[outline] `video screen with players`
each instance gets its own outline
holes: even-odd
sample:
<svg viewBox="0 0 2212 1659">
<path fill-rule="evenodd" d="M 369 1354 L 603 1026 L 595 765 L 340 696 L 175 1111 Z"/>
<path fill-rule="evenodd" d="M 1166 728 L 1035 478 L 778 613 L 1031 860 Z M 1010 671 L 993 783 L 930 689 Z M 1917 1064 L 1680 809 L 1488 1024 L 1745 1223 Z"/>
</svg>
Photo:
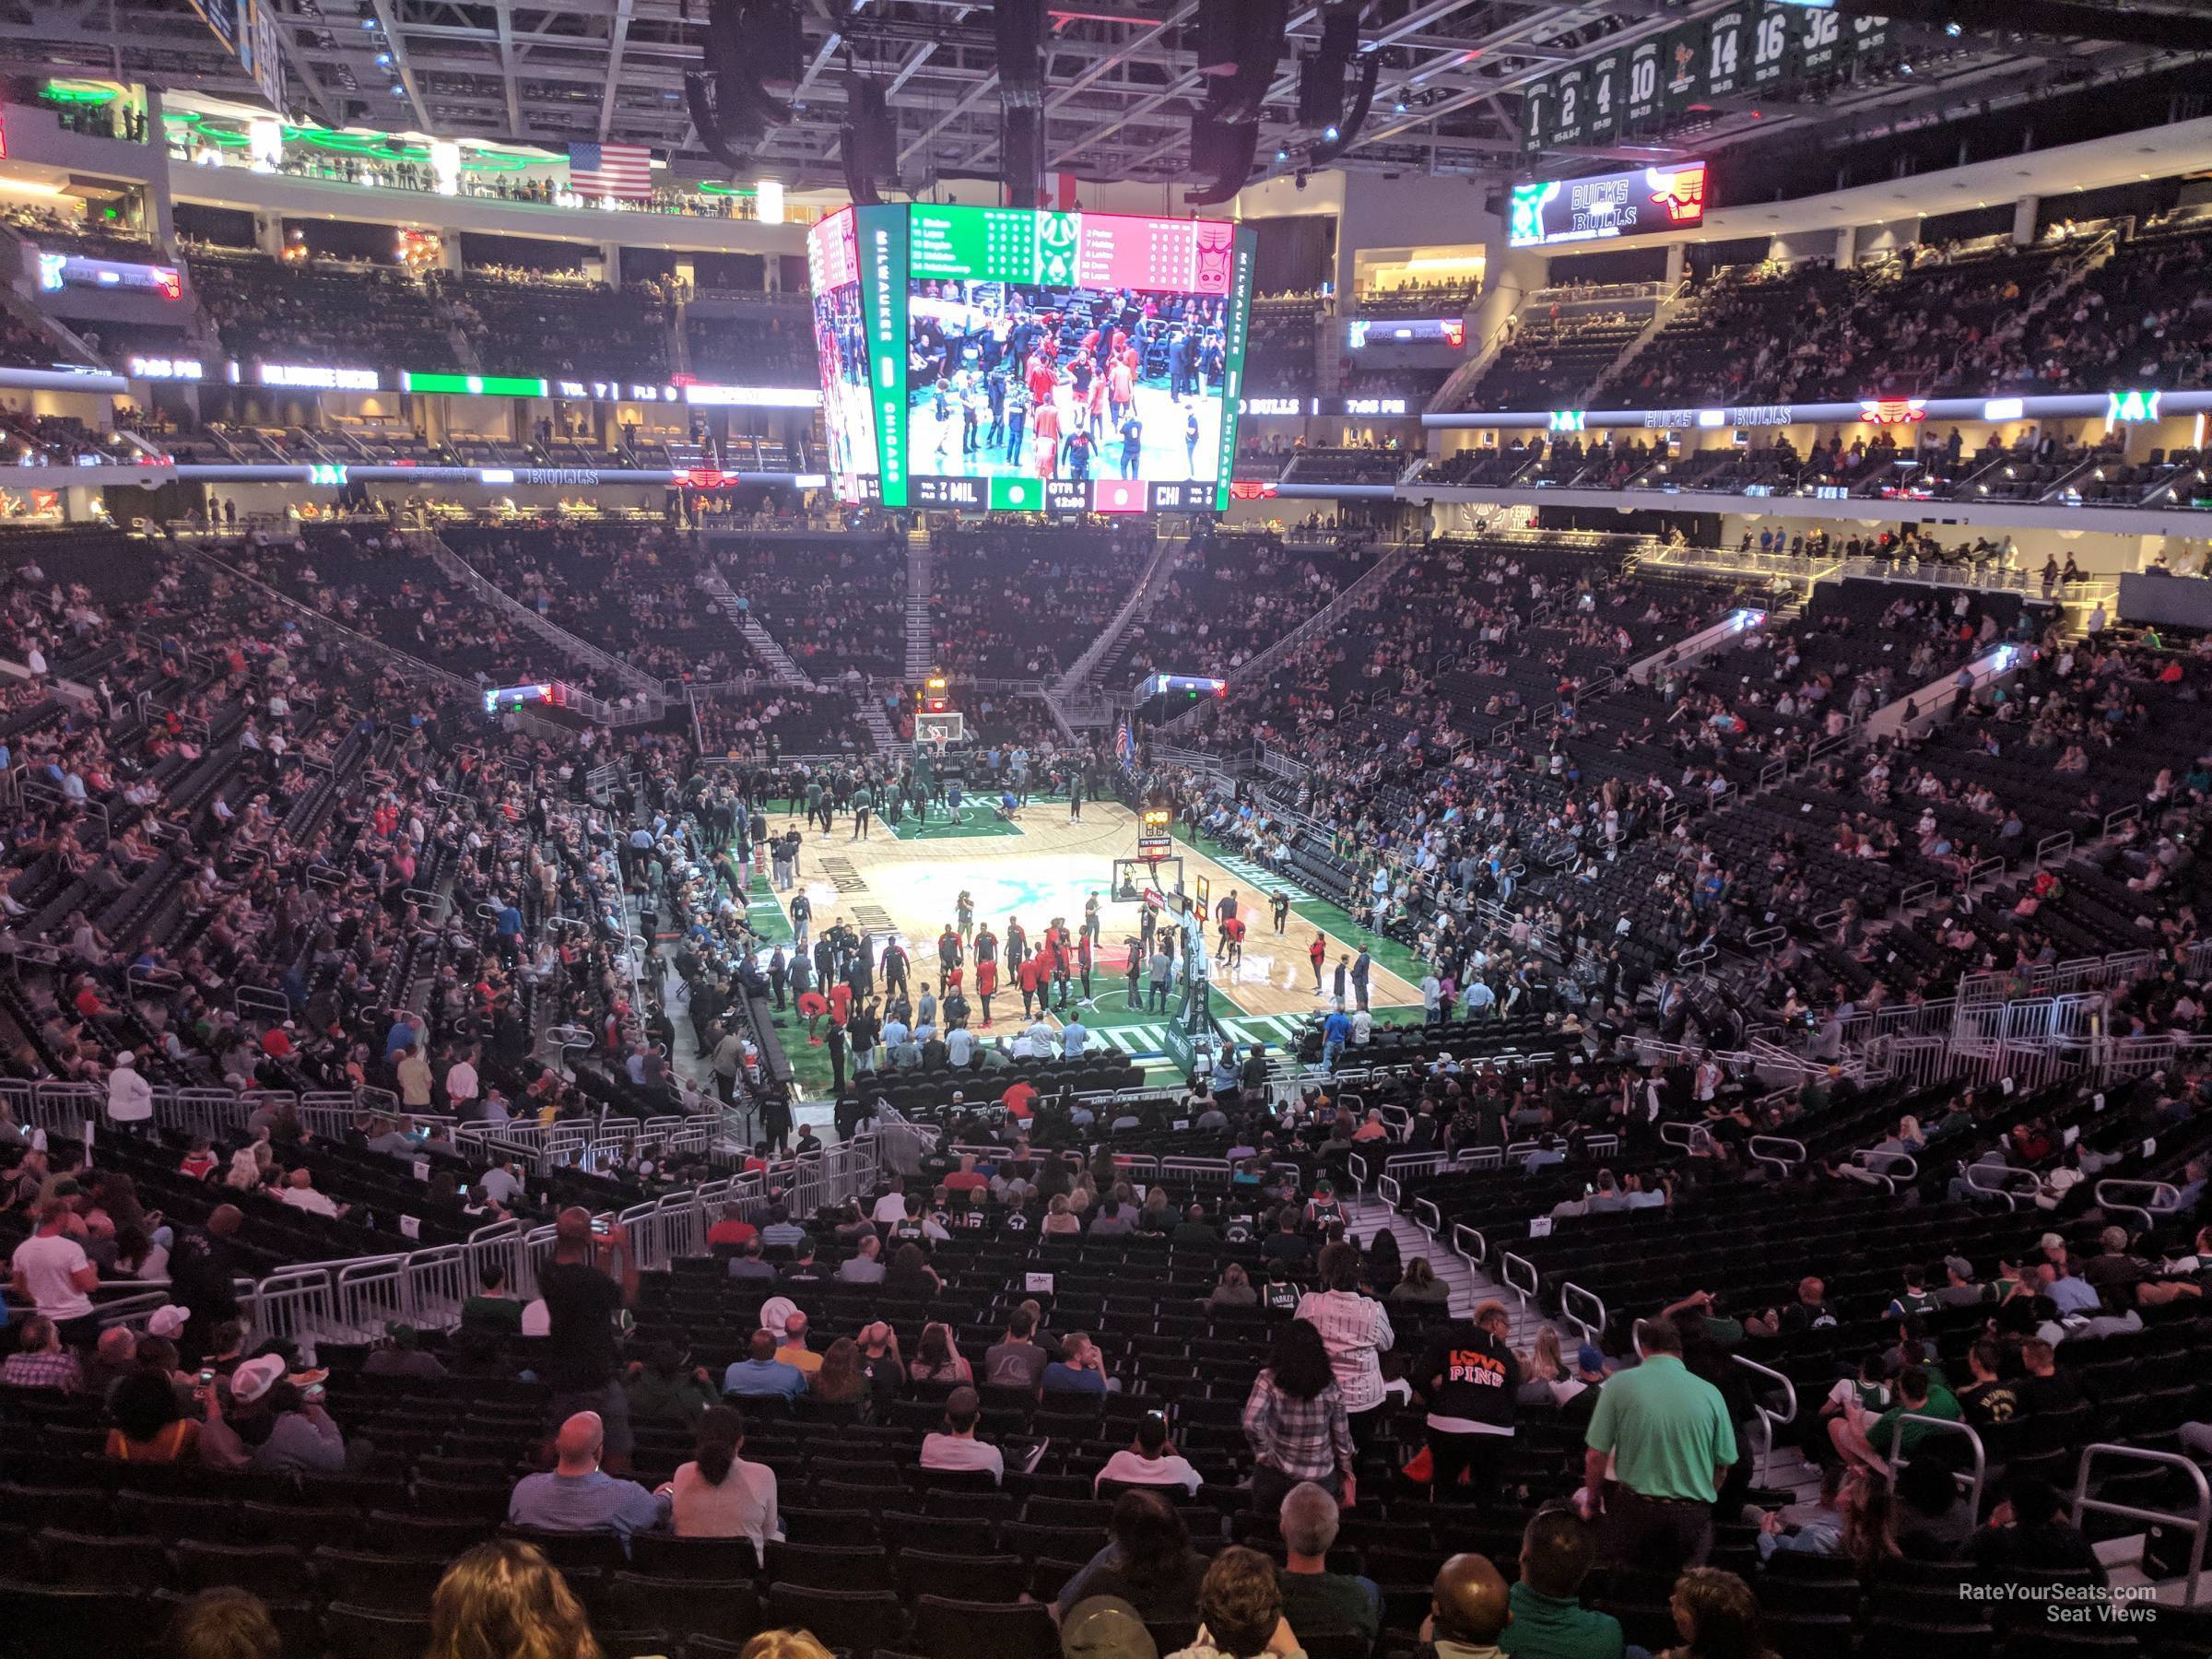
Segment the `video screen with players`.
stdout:
<svg viewBox="0 0 2212 1659">
<path fill-rule="evenodd" d="M 893 506 L 1069 513 L 1226 510 L 1250 300 L 1253 238 L 1229 222 L 971 206 L 914 205 L 859 210 L 853 257 L 859 279 L 848 313 L 840 307 L 836 257 L 817 260 L 817 313 L 827 406 L 834 426 L 838 380 L 869 405 L 878 465 L 860 494 Z M 856 418 L 851 429 L 855 454 L 865 439 Z"/>
<path fill-rule="evenodd" d="M 823 417 L 829 452 L 823 471 L 840 481 L 844 494 L 857 498 L 857 477 L 877 471 L 877 441 L 853 211 L 848 208 L 821 219 L 808 230 L 808 257 L 815 336 L 823 393 Z"/>
</svg>

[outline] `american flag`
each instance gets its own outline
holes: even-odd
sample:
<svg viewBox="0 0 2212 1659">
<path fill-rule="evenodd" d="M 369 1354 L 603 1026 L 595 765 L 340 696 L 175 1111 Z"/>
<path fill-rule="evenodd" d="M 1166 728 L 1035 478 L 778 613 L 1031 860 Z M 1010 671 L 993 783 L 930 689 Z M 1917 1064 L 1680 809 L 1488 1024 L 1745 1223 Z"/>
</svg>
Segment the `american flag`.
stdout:
<svg viewBox="0 0 2212 1659">
<path fill-rule="evenodd" d="M 647 147 L 621 144 L 574 143 L 570 146 L 570 185 L 575 193 L 589 197 L 649 198 L 652 193 L 651 151 Z"/>
<path fill-rule="evenodd" d="M 1135 765 L 1135 747 L 1129 724 L 1125 721 L 1120 724 L 1116 737 L 1116 753 L 1124 765 Z"/>
</svg>

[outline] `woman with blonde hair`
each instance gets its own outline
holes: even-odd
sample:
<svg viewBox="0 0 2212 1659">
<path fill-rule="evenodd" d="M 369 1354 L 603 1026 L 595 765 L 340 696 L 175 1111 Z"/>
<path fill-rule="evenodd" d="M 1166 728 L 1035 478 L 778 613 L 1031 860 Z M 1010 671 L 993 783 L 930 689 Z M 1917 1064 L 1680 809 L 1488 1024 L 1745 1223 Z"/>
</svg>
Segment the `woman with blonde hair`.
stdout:
<svg viewBox="0 0 2212 1659">
<path fill-rule="evenodd" d="M 240 1192 L 252 1192 L 260 1187 L 263 1181 L 263 1166 L 257 1155 L 257 1149 L 265 1147 L 267 1143 L 260 1142 L 239 1149 L 233 1153 L 223 1184 L 228 1189 Z"/>
<path fill-rule="evenodd" d="M 830 1652 L 807 1631 L 793 1629 L 761 1631 L 749 1640 L 743 1649 L 739 1659 L 833 1659 Z"/>
<path fill-rule="evenodd" d="M 460 1558 L 445 1573 L 432 1596 L 432 1634 L 426 1659 L 603 1659 L 583 1607 L 560 1574 L 535 1546 L 512 1539 L 499 1539 L 482 1544 Z"/>
<path fill-rule="evenodd" d="M 1069 1198 L 1064 1195 L 1053 1195 L 1048 1204 L 1047 1214 L 1040 1230 L 1043 1236 L 1063 1236 L 1081 1233 L 1081 1222 L 1077 1214 L 1072 1210 Z"/>
<path fill-rule="evenodd" d="M 1552 1385 L 1567 1378 L 1569 1373 L 1561 1350 L 1558 1330 L 1546 1324 L 1538 1329 L 1533 1347 L 1528 1351 L 1517 1353 L 1522 1373 L 1520 1397 L 1523 1402 L 1547 1405 L 1553 1403 Z"/>
<path fill-rule="evenodd" d="M 1731 1571 L 1707 1567 L 1688 1568 L 1677 1581 L 1669 1606 L 1680 1642 L 1661 1654 L 1661 1659 L 1771 1659 L 1761 1632 L 1759 1603 L 1745 1580 Z"/>
</svg>

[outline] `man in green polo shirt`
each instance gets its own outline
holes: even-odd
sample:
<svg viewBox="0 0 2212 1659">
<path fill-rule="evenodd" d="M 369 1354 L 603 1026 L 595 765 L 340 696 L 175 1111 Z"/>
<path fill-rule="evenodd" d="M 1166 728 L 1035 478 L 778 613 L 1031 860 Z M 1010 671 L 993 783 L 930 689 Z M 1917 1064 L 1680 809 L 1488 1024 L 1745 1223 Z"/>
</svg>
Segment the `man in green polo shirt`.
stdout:
<svg viewBox="0 0 2212 1659">
<path fill-rule="evenodd" d="M 1601 1552 L 1607 1563 L 1671 1573 L 1704 1561 L 1712 1538 L 1712 1509 L 1727 1470 L 1738 1457 L 1733 1425 L 1720 1391 L 1685 1369 L 1680 1335 L 1670 1321 L 1644 1320 L 1635 1328 L 1640 1366 L 1616 1374 L 1603 1385 L 1585 1438 L 1585 1513 L 1604 1512 Z"/>
<path fill-rule="evenodd" d="M 1560 1506 L 1539 1511 L 1525 1528 L 1520 1559 L 1520 1576 L 1510 1591 L 1511 1620 L 1498 1644 L 1509 1659 L 1622 1659 L 1625 1637 L 1618 1618 L 1581 1606 L 1577 1594 L 1594 1559 L 1597 1540 L 1592 1528 L 1570 1509 Z"/>
</svg>

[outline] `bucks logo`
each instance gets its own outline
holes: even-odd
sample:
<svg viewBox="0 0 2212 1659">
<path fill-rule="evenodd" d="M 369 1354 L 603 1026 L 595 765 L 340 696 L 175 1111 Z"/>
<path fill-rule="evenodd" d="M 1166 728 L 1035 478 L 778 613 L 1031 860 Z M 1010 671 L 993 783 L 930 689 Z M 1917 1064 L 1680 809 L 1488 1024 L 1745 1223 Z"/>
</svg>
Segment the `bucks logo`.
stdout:
<svg viewBox="0 0 2212 1659">
<path fill-rule="evenodd" d="M 1037 261 L 1037 279 L 1043 284 L 1070 287 L 1075 283 L 1077 254 L 1079 237 L 1078 216 L 1067 213 L 1041 214 L 1037 220 L 1038 254 Z"/>
</svg>

